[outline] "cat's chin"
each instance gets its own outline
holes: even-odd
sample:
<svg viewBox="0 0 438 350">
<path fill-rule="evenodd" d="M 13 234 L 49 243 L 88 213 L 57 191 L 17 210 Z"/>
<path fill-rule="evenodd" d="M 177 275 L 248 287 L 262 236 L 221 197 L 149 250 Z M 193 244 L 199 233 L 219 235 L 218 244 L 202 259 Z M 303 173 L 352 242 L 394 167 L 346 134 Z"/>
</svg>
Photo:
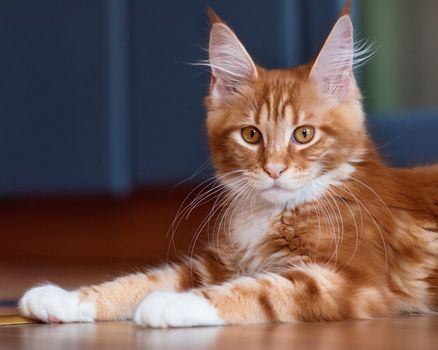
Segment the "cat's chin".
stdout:
<svg viewBox="0 0 438 350">
<path fill-rule="evenodd" d="M 298 205 L 314 200 L 324 193 L 324 189 L 309 188 L 309 184 L 307 184 L 294 189 L 290 189 L 279 186 L 274 186 L 266 189 L 260 190 L 259 197 L 272 205 L 277 206 L 281 206 L 285 207 L 292 208 Z"/>
<path fill-rule="evenodd" d="M 295 194 L 296 196 L 296 191 L 287 189 L 278 186 L 274 186 L 267 189 L 261 190 L 260 193 L 260 197 L 270 203 L 276 205 L 285 205 L 294 200 Z"/>
</svg>

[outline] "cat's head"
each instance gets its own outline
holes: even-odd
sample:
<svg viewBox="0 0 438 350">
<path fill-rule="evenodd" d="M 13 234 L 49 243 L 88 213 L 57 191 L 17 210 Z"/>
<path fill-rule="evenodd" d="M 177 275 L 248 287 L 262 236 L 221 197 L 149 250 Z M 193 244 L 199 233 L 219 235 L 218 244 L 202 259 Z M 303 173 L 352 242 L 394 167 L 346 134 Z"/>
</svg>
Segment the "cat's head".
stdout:
<svg viewBox="0 0 438 350">
<path fill-rule="evenodd" d="M 340 183 L 353 173 L 355 165 L 364 155 L 367 139 L 360 93 L 353 74 L 354 54 L 353 29 L 350 17 L 347 13 L 340 16 L 316 58 L 312 63 L 298 67 L 278 70 L 267 70 L 257 66 L 232 30 L 214 14 L 210 13 L 212 24 L 209 46 L 209 63 L 212 74 L 209 94 L 206 99 L 207 113 L 207 126 L 213 161 L 220 180 L 236 192 L 247 191 L 257 194 L 269 202 L 278 205 L 295 204 L 316 199 L 328 190 L 330 185 Z"/>
</svg>

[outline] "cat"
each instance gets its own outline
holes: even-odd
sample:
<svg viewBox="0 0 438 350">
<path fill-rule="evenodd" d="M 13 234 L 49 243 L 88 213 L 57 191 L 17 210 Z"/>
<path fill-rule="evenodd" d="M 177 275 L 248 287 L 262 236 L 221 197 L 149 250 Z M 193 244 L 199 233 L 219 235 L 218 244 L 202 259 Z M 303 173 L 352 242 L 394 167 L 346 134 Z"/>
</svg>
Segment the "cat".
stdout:
<svg viewBox="0 0 438 350">
<path fill-rule="evenodd" d="M 69 291 L 50 284 L 32 288 L 18 301 L 22 315 L 48 322 L 86 322 L 133 319 L 136 325 L 147 327 L 177 327 L 233 325 L 278 322 L 349 320 L 394 316 L 409 313 L 430 313 L 438 311 L 438 165 L 403 169 L 387 167 L 380 158 L 367 132 L 361 95 L 353 73 L 355 53 L 352 24 L 348 6 L 338 18 L 317 57 L 309 64 L 290 69 L 268 70 L 256 65 L 235 34 L 214 12 L 210 10 L 211 27 L 208 64 L 211 69 L 211 82 L 206 102 L 208 136 L 217 177 L 224 194 L 221 205 L 229 208 L 216 224 L 217 238 L 194 255 L 181 262 L 118 278 L 110 282 Z M 421 130 L 413 131 L 412 137 L 421 137 Z"/>
</svg>

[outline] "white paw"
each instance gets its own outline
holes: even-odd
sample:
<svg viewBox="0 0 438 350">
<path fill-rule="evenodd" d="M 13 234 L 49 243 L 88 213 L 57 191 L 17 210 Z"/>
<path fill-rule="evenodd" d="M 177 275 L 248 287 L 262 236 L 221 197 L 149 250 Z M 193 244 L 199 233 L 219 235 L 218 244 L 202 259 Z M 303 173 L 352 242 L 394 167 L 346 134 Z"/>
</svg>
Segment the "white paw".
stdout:
<svg viewBox="0 0 438 350">
<path fill-rule="evenodd" d="M 145 326 L 158 328 L 175 327 L 210 326 L 219 325 L 223 325 L 224 321 L 218 316 L 216 308 L 209 304 L 206 299 L 190 292 L 182 293 L 158 291 L 150 294 L 144 298 L 137 308 L 134 318 L 134 322 L 139 326 Z"/>
<path fill-rule="evenodd" d="M 47 323 L 52 322 L 93 322 L 95 319 L 95 308 L 93 304 L 86 302 L 79 302 L 77 292 L 67 291 L 54 285 L 43 285 L 45 286 L 34 287 L 26 292 L 19 302 L 19 308 L 22 315 L 32 318 L 35 318 Z"/>
</svg>

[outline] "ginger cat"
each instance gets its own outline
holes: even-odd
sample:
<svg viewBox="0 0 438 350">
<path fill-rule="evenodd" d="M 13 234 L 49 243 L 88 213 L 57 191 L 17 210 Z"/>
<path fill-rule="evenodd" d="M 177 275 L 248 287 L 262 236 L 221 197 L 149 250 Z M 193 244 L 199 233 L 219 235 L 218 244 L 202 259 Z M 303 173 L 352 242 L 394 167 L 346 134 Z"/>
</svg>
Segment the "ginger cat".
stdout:
<svg viewBox="0 0 438 350">
<path fill-rule="evenodd" d="M 353 73 L 354 57 L 353 28 L 347 8 L 338 19 L 317 57 L 312 63 L 291 69 L 267 70 L 256 65 L 231 29 L 211 11 L 212 25 L 209 46 L 209 64 L 212 73 L 210 91 L 206 99 L 208 136 L 218 180 L 225 193 L 223 204 L 227 209 L 216 226 L 217 240 L 182 262 L 119 278 L 110 282 L 68 291 L 52 284 L 36 287 L 26 292 L 19 303 L 21 314 L 47 322 L 86 322 L 133 319 L 138 326 L 171 327 L 248 324 L 274 322 L 347 320 L 391 316 L 409 313 L 430 313 L 438 310 L 438 166 L 404 169 L 390 168 L 381 161 L 367 132 L 360 94 Z"/>
</svg>

